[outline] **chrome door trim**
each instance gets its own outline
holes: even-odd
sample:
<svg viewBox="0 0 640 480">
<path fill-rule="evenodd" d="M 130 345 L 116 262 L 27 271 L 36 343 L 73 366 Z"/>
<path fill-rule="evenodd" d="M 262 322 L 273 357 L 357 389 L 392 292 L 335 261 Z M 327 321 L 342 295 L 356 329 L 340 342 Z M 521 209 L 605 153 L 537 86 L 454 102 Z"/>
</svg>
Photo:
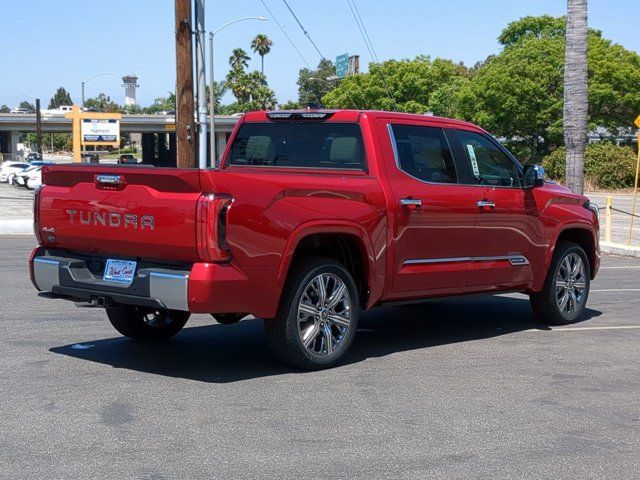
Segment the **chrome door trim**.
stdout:
<svg viewBox="0 0 640 480">
<path fill-rule="evenodd" d="M 478 262 L 499 261 L 506 260 L 510 262 L 512 266 L 522 266 L 529 265 L 528 259 L 522 255 L 509 255 L 507 256 L 488 256 L 466 257 L 433 258 L 421 259 L 411 259 L 403 261 L 403 265 L 410 265 L 433 264 L 448 263 L 471 262 Z"/>
</svg>

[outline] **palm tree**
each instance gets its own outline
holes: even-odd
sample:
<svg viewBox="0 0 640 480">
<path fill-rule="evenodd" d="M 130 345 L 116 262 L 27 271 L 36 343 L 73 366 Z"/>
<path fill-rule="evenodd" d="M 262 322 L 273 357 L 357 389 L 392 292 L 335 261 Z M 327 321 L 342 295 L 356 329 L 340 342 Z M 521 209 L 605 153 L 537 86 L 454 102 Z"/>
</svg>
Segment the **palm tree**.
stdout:
<svg viewBox="0 0 640 480">
<path fill-rule="evenodd" d="M 251 41 L 251 47 L 255 53 L 259 54 L 261 58 L 261 73 L 264 74 L 264 56 L 269 53 L 273 44 L 272 40 L 270 40 L 266 34 L 259 34 Z"/>
<path fill-rule="evenodd" d="M 250 58 L 245 51 L 241 48 L 237 48 L 232 51 L 232 55 L 229 59 L 229 63 L 233 70 L 244 70 L 244 68 L 248 67 L 248 62 Z"/>
<path fill-rule="evenodd" d="M 567 0 L 566 45 L 564 79 L 564 140 L 566 148 L 566 173 L 567 185 L 573 192 L 583 194 L 584 172 L 584 153 L 587 140 L 588 99 L 587 60 L 587 43 L 588 35 L 587 12 L 587 0 Z"/>
</svg>

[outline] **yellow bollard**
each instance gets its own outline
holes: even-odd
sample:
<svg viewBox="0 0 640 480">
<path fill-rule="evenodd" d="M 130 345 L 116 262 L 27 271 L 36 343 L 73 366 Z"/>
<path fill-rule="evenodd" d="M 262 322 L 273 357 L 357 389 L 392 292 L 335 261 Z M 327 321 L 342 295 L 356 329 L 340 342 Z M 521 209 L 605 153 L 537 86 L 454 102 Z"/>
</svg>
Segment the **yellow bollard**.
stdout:
<svg viewBox="0 0 640 480">
<path fill-rule="evenodd" d="M 612 232 L 612 196 L 606 196 L 605 219 L 605 242 L 611 242 Z"/>
</svg>

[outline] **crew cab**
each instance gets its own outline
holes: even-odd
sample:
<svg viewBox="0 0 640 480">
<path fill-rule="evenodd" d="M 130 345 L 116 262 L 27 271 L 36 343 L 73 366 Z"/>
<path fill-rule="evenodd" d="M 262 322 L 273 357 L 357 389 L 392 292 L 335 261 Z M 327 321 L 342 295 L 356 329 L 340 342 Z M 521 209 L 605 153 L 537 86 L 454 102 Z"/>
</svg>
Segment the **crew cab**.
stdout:
<svg viewBox="0 0 640 480">
<path fill-rule="evenodd" d="M 264 320 L 268 344 L 276 355 L 293 366 L 314 369 L 331 366 L 343 359 L 355 336 L 360 312 L 383 304 L 458 295 L 521 292 L 529 295 L 536 318 L 554 325 L 576 322 L 584 312 L 590 285 L 600 265 L 597 206 L 556 183 L 546 181 L 540 166 L 522 166 L 501 144 L 480 127 L 462 121 L 438 117 L 376 111 L 308 110 L 247 113 L 238 121 L 218 169 L 179 169 L 97 165 L 43 166 L 43 184 L 35 196 L 35 231 L 39 244 L 30 257 L 31 277 L 41 296 L 86 303 L 105 308 L 109 320 L 122 335 L 138 340 L 164 340 L 181 331 L 191 313 L 210 313 L 219 323 L 235 323 L 249 314 Z"/>
</svg>

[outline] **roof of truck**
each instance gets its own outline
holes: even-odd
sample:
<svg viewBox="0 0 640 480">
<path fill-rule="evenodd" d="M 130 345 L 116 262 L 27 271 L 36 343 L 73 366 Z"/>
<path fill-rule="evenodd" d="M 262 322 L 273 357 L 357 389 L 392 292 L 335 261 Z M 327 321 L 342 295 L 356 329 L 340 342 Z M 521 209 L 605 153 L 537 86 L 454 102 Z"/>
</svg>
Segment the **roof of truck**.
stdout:
<svg viewBox="0 0 640 480">
<path fill-rule="evenodd" d="M 271 121 L 276 120 L 272 117 L 279 116 L 278 120 L 287 120 L 286 115 L 291 114 L 291 118 L 299 117 L 306 114 L 326 114 L 328 119 L 332 121 L 357 122 L 361 115 L 365 115 L 371 119 L 382 118 L 416 121 L 416 120 L 425 121 L 432 124 L 439 124 L 451 126 L 458 126 L 465 127 L 476 130 L 484 130 L 472 123 L 461 120 L 435 116 L 427 114 L 416 114 L 400 112 L 394 112 L 374 110 L 358 110 L 346 109 L 342 110 L 320 109 L 301 109 L 299 110 L 255 111 L 246 113 L 244 117 L 244 122 L 258 122 Z"/>
</svg>

